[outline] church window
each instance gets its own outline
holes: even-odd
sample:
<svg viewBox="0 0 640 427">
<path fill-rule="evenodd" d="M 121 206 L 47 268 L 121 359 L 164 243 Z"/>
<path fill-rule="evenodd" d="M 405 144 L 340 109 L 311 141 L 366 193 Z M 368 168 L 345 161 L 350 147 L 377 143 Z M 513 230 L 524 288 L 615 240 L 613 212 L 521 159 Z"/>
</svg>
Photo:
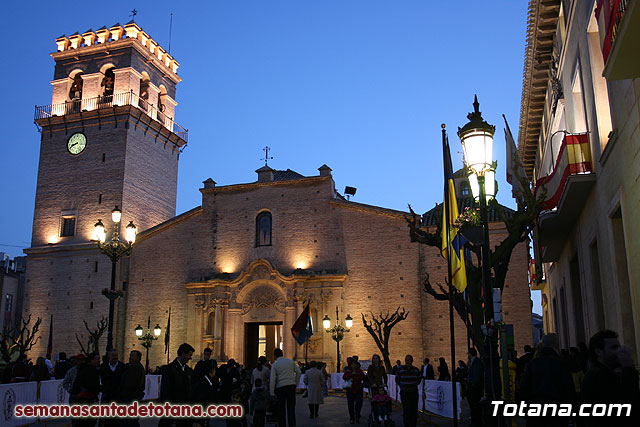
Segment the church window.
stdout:
<svg viewBox="0 0 640 427">
<path fill-rule="evenodd" d="M 66 216 L 62 218 L 61 231 L 61 237 L 73 236 L 75 231 L 75 220 L 76 220 L 75 216 Z"/>
<path fill-rule="evenodd" d="M 257 216 L 256 221 L 256 247 L 261 246 L 271 246 L 272 242 L 272 215 L 268 212 L 262 212 Z"/>
<path fill-rule="evenodd" d="M 149 89 L 150 79 L 147 73 L 143 71 L 142 75 L 142 79 L 140 80 L 138 105 L 143 111 L 147 111 L 148 109 Z"/>
<path fill-rule="evenodd" d="M 67 105 L 68 113 L 78 113 L 81 111 L 82 101 L 82 95 L 83 85 L 82 72 L 79 72 L 72 77 L 72 81 L 68 96 L 71 102 Z"/>
<path fill-rule="evenodd" d="M 5 294 L 5 305 L 4 322 L 3 326 L 10 326 L 12 321 L 13 307 L 13 295 L 9 294 Z"/>
<path fill-rule="evenodd" d="M 470 195 L 470 186 L 468 182 L 467 181 L 463 181 L 461 184 L 461 190 L 460 188 L 461 196 L 465 196 L 465 197 Z"/>
</svg>

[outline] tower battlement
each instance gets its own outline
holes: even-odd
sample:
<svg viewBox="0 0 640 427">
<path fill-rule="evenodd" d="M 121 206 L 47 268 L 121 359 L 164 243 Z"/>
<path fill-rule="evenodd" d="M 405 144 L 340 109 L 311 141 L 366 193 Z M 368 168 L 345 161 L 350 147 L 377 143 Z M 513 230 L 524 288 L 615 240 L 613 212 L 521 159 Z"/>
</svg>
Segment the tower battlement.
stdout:
<svg viewBox="0 0 640 427">
<path fill-rule="evenodd" d="M 56 39 L 57 48 L 57 52 L 51 55 L 56 59 L 61 56 L 60 53 L 72 53 L 77 56 L 83 52 L 88 54 L 93 52 L 97 46 L 106 48 L 109 47 L 115 47 L 127 43 L 136 42 L 174 74 L 178 72 L 179 64 L 168 52 L 133 21 L 131 21 L 123 26 L 117 23 L 109 28 L 104 26 L 96 31 L 90 29 L 83 33 L 77 32 L 69 36 L 63 35 Z"/>
</svg>

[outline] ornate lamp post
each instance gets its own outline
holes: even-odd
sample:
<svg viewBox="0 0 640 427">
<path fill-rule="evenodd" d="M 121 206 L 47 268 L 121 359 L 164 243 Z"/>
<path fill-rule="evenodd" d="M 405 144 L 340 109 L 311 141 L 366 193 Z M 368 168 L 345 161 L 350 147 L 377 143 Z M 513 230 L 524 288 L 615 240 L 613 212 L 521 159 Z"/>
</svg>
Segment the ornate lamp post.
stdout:
<svg viewBox="0 0 640 427">
<path fill-rule="evenodd" d="M 139 324 L 135 329 L 135 333 L 138 338 L 138 340 L 142 341 L 142 345 L 146 350 L 146 357 L 145 372 L 148 373 L 149 371 L 149 349 L 152 345 L 153 341 L 157 340 L 161 333 L 161 328 L 158 323 L 154 327 L 152 332 L 150 325 L 150 317 L 149 315 L 147 329 L 145 334 L 143 334 L 143 329 Z"/>
<path fill-rule="evenodd" d="M 338 307 L 336 305 L 336 324 L 331 328 L 331 322 L 329 317 L 327 314 L 323 319 L 323 326 L 326 332 L 332 334 L 332 339 L 336 341 L 337 349 L 337 368 L 336 372 L 339 373 L 341 364 L 340 342 L 344 337 L 344 333 L 350 332 L 350 329 L 353 325 L 353 320 L 348 313 L 345 319 L 345 328 L 340 323 L 339 315 L 338 311 Z"/>
<path fill-rule="evenodd" d="M 97 242 L 99 249 L 111 259 L 112 265 L 110 289 L 104 289 L 102 293 L 109 299 L 109 316 L 108 321 L 107 352 L 113 348 L 113 338 L 114 306 L 115 300 L 121 296 L 121 292 L 116 290 L 115 286 L 116 282 L 116 268 L 118 260 L 122 257 L 130 253 L 136 237 L 136 227 L 132 221 L 127 225 L 125 237 L 127 241 L 121 241 L 119 237 L 119 229 L 122 213 L 117 205 L 112 212 L 112 220 L 114 224 L 114 230 L 110 241 L 106 242 L 106 230 L 100 218 L 95 225 L 94 232 L 94 238 Z"/>
<path fill-rule="evenodd" d="M 487 214 L 487 198 L 495 196 L 495 165 L 492 158 L 493 137 L 495 132 L 495 126 L 489 124 L 483 119 L 479 110 L 479 104 L 476 96 L 474 100 L 474 111 L 467 116 L 470 121 L 457 131 L 463 147 L 465 163 L 470 172 L 469 179 L 474 196 L 479 199 L 481 221 L 483 229 L 483 239 L 481 247 L 483 291 L 484 295 L 484 317 L 487 334 L 486 340 L 489 369 L 485 371 L 490 375 L 485 383 L 488 391 L 487 395 L 491 398 L 495 398 L 495 393 L 493 377 L 495 371 L 493 366 L 495 347 L 492 337 L 491 329 L 494 325 L 493 294 L 493 289 L 491 277 L 489 230 Z"/>
</svg>

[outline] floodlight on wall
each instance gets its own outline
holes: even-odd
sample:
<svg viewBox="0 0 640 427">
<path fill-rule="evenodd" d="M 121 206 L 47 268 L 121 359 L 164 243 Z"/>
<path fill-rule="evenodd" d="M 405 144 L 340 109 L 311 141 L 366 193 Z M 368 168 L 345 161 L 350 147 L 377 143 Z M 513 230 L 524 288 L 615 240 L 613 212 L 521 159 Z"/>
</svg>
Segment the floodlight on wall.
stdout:
<svg viewBox="0 0 640 427">
<path fill-rule="evenodd" d="M 350 197 L 355 195 L 357 190 L 357 188 L 349 186 L 346 186 L 344 192 L 347 198 L 347 200 L 350 200 Z"/>
</svg>

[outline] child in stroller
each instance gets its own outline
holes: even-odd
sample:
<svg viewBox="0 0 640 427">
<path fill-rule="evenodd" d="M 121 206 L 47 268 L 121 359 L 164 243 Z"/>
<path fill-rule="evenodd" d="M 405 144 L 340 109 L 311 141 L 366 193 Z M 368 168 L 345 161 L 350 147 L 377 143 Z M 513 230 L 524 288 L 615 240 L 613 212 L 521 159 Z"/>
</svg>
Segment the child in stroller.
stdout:
<svg viewBox="0 0 640 427">
<path fill-rule="evenodd" d="M 371 425 L 379 425 L 383 424 L 386 426 L 392 426 L 393 424 L 390 417 L 392 406 L 392 399 L 387 393 L 384 387 L 379 387 L 377 393 L 372 398 L 372 404 Z"/>
</svg>

